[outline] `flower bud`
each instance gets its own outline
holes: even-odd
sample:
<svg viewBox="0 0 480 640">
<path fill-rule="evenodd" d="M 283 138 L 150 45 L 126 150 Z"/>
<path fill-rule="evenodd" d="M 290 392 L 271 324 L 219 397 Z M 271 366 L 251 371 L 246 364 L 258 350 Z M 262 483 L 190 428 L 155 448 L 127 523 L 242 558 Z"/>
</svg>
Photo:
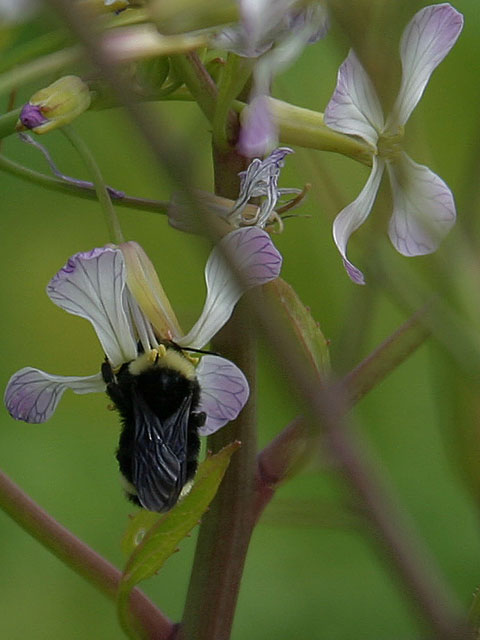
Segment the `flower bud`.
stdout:
<svg viewBox="0 0 480 640">
<path fill-rule="evenodd" d="M 69 123 L 86 110 L 90 106 L 91 98 L 87 85 L 77 76 L 70 75 L 61 78 L 47 87 L 37 91 L 23 107 L 16 125 L 17 131 L 30 129 L 39 134 L 45 133 L 55 128 L 63 126 Z"/>
</svg>

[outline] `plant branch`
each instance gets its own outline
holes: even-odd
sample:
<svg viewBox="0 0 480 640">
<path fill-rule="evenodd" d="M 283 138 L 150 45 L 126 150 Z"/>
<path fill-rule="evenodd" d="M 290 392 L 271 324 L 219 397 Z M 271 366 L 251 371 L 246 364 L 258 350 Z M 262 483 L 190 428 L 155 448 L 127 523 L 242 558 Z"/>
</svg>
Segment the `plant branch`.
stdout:
<svg viewBox="0 0 480 640">
<path fill-rule="evenodd" d="M 209 444 L 215 452 L 232 441 L 238 440 L 243 444 L 232 460 L 216 496 L 202 522 L 182 621 L 181 636 L 183 640 L 227 640 L 230 636 L 246 556 L 253 527 L 251 504 L 254 498 L 257 447 L 256 434 L 256 346 L 255 335 L 246 303 L 243 299 L 238 303 L 234 313 L 225 327 L 212 339 L 212 349 L 237 364 L 247 377 L 250 388 L 249 400 L 238 417 L 209 438 Z M 214 146 L 214 162 L 216 194 L 224 197 L 235 198 L 238 193 L 239 184 L 238 179 L 239 164 L 244 167 L 246 160 L 230 149 L 228 157 L 223 153 L 219 162 L 219 154 Z"/>
<path fill-rule="evenodd" d="M 61 130 L 79 154 L 91 175 L 97 196 L 104 215 L 104 217 L 111 241 L 119 244 L 124 242 L 123 234 L 106 185 L 99 167 L 88 147 L 81 138 L 75 132 L 72 127 L 69 125 L 63 127 Z"/>
<path fill-rule="evenodd" d="M 81 56 L 81 48 L 77 46 L 60 50 L 32 60 L 25 64 L 9 70 L 0 75 L 0 95 L 31 81 L 36 80 L 50 73 L 56 72 L 78 61 Z"/>
<path fill-rule="evenodd" d="M 201 61 L 196 51 L 181 55 L 171 56 L 171 62 L 176 73 L 184 82 L 194 99 L 198 104 L 202 111 L 209 121 L 213 121 L 216 105 L 218 90 L 213 80 Z"/>
<path fill-rule="evenodd" d="M 121 572 L 60 524 L 41 508 L 0 470 L 0 507 L 8 515 L 23 529 L 76 573 L 86 580 L 110 600 L 115 601 L 117 590 L 122 576 Z M 147 638 L 158 640 L 171 640 L 175 628 L 171 621 L 138 589 L 133 590 L 130 600 L 132 614 L 145 633 Z"/>
<path fill-rule="evenodd" d="M 432 333 L 424 323 L 430 305 L 426 305 L 410 318 L 341 380 L 339 384 L 344 391 L 346 402 L 345 410 L 347 411 L 363 398 L 366 394 L 378 385 L 390 373 L 396 370 L 416 349 L 420 347 Z M 308 458 L 308 452 L 319 445 L 312 442 L 312 432 L 304 416 L 298 416 L 273 439 L 258 455 L 256 497 L 253 507 L 254 519 L 258 520 L 264 508 L 272 498 L 278 486 L 287 480 Z"/>
<path fill-rule="evenodd" d="M 0 169 L 12 175 L 21 179 L 48 189 L 81 198 L 98 201 L 96 191 L 93 185 L 70 182 L 47 175 L 24 166 L 0 154 Z M 164 214 L 168 212 L 169 202 L 131 196 L 124 194 L 120 197 L 115 198 L 115 204 L 118 206 Z"/>
</svg>

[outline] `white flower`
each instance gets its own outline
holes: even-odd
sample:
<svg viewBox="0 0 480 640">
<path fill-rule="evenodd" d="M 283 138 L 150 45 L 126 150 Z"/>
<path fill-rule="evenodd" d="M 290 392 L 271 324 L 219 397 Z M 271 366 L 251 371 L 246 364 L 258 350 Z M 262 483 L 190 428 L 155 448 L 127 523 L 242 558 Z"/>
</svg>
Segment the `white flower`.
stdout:
<svg viewBox="0 0 480 640">
<path fill-rule="evenodd" d="M 373 206 L 385 167 L 389 176 L 393 198 L 393 213 L 389 226 L 389 236 L 396 249 L 405 256 L 425 255 L 434 251 L 455 222 L 456 214 L 454 201 L 451 191 L 442 179 L 425 166 L 416 163 L 400 148 L 404 126 L 421 97 L 432 73 L 454 45 L 463 27 L 463 16 L 448 3 L 425 7 L 417 13 L 406 27 L 401 40 L 400 51 L 402 66 L 402 80 L 400 90 L 391 112 L 385 121 L 378 97 L 370 79 L 352 49 L 340 68 L 335 91 L 325 111 L 324 120 L 329 127 L 339 132 L 359 136 L 371 145 L 374 153 L 371 173 L 364 188 L 356 199 L 338 214 L 334 222 L 333 235 L 350 278 L 358 284 L 364 284 L 363 273 L 346 258 L 347 244 L 351 234 L 366 220 Z"/>
<path fill-rule="evenodd" d="M 86 318 L 93 325 L 106 357 L 114 370 L 123 364 L 135 360 L 141 351 L 147 352 L 158 347 L 159 340 L 171 340 L 184 349 L 199 349 L 209 342 L 229 318 L 238 299 L 248 289 L 277 278 L 281 265 L 281 257 L 265 231 L 250 227 L 233 231 L 223 238 L 210 255 L 205 270 L 207 297 L 200 318 L 188 334 L 184 335 L 150 261 L 138 244 L 130 242 L 119 247 L 109 246 L 74 255 L 49 283 L 47 293 L 53 302 L 70 313 Z M 14 374 L 7 385 L 4 398 L 7 409 L 14 418 L 31 423 L 44 422 L 53 414 L 65 390 L 70 388 L 76 393 L 105 392 L 106 386 L 100 372 L 86 377 L 56 376 L 28 366 Z M 242 372 L 230 361 L 215 355 L 204 355 L 196 369 L 196 376 L 201 390 L 199 410 L 206 413 L 206 423 L 198 432 L 204 436 L 213 432 L 237 416 L 249 397 L 248 384 Z M 234 279 L 223 253 L 228 255 L 242 275 L 241 283 Z"/>
</svg>

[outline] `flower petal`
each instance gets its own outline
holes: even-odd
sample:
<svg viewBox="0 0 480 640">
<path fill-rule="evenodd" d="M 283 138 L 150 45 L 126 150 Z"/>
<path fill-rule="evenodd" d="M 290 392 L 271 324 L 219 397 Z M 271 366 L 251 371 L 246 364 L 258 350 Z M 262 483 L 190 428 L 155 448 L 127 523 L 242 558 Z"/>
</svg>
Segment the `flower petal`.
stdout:
<svg viewBox="0 0 480 640">
<path fill-rule="evenodd" d="M 403 72 L 402 83 L 391 118 L 393 124 L 403 126 L 406 122 L 420 99 L 432 73 L 449 52 L 455 43 L 463 27 L 463 16 L 448 3 L 428 6 L 416 13 L 405 29 L 401 40 L 400 51 Z"/>
<path fill-rule="evenodd" d="M 205 269 L 205 275 L 207 287 L 207 297 L 204 308 L 198 321 L 187 335 L 177 341 L 179 346 L 199 348 L 208 343 L 211 339 L 228 320 L 238 300 L 244 292 L 252 287 L 271 281 L 278 276 L 281 268 L 282 258 L 266 232 L 255 227 L 245 227 L 231 232 L 224 237 L 211 253 Z M 223 254 L 237 267 L 243 282 L 238 282 Z"/>
<path fill-rule="evenodd" d="M 427 167 L 416 163 L 407 154 L 402 154 L 400 161 L 394 164 L 388 165 L 388 171 L 392 188 L 394 208 L 389 227 L 389 236 L 396 249 L 402 254 L 408 256 L 422 255 L 430 253 L 437 249 L 441 241 L 453 225 L 456 218 L 456 210 L 452 193 L 444 181 Z"/>
<path fill-rule="evenodd" d="M 242 114 L 240 134 L 237 147 L 241 154 L 250 158 L 257 156 L 262 156 L 269 152 L 278 142 L 278 131 L 272 116 L 269 105 L 269 95 L 261 94 L 255 96 L 251 101 Z"/>
<path fill-rule="evenodd" d="M 199 411 L 204 411 L 207 415 L 206 424 L 198 430 L 201 435 L 208 435 L 216 431 L 230 421 L 235 419 L 249 398 L 249 385 L 243 373 L 235 364 L 224 358 L 212 355 L 207 355 L 202 357 L 201 361 L 196 370 L 198 380 L 201 390 Z"/>
<path fill-rule="evenodd" d="M 6 388 L 4 400 L 7 409 L 12 417 L 18 420 L 22 420 L 28 423 L 42 423 L 49 419 L 55 410 L 65 390 L 69 388 L 79 395 L 94 392 L 104 392 L 105 384 L 100 373 L 88 377 L 60 376 L 52 375 L 40 370 L 30 367 L 26 367 L 15 373 L 11 378 Z"/>
<path fill-rule="evenodd" d="M 126 267 L 126 280 L 129 291 L 142 311 L 155 329 L 159 338 L 173 339 L 182 334 L 178 321 L 158 277 L 153 265 L 142 247 L 134 241 L 130 241 L 121 244 L 119 248 L 122 252 Z"/>
<path fill-rule="evenodd" d="M 79 253 L 70 258 L 67 263 L 54 277 L 47 286 L 47 293 L 53 302 L 71 314 L 80 316 L 90 321 L 94 328 L 108 358 L 114 367 L 137 357 L 137 347 L 125 309 L 124 289 L 126 280 L 124 259 L 122 253 L 119 249 L 105 247 L 94 249 L 89 252 Z"/>
<path fill-rule="evenodd" d="M 356 199 L 339 213 L 334 221 L 333 230 L 334 239 L 343 259 L 344 265 L 350 278 L 357 284 L 365 284 L 363 273 L 350 262 L 346 256 L 347 245 L 351 234 L 360 227 L 367 218 L 371 210 L 376 197 L 385 165 L 384 161 L 374 156 L 372 169 L 366 184 Z"/>
<path fill-rule="evenodd" d="M 263 160 L 257 158 L 253 159 L 246 170 L 239 173 L 241 179 L 239 196 L 228 214 L 234 225 L 238 226 L 252 224 L 262 228 L 268 223 L 282 193 L 291 192 L 293 190 L 282 190 L 278 188 L 278 181 L 280 172 L 284 165 L 284 160 L 287 155 L 294 152 L 290 147 L 279 147 Z M 252 205 L 248 205 L 249 199 L 262 197 L 266 199 L 261 202 L 260 207 L 255 207 L 252 214 Z"/>
<path fill-rule="evenodd" d="M 353 50 L 350 50 L 349 54 L 339 69 L 336 88 L 325 110 L 324 117 L 325 124 L 335 131 L 359 136 L 375 147 L 378 139 L 378 132 L 383 129 L 384 121 L 382 109 L 374 87 L 370 79 Z"/>
</svg>

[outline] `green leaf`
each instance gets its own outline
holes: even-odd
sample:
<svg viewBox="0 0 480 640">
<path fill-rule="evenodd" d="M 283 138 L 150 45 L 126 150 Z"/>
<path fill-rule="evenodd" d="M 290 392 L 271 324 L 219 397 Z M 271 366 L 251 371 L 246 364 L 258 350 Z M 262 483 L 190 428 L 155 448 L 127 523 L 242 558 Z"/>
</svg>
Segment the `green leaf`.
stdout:
<svg viewBox="0 0 480 640">
<path fill-rule="evenodd" d="M 284 320 L 289 332 L 293 333 L 292 339 L 298 343 L 318 376 L 323 379 L 327 376 L 330 370 L 330 364 L 328 344 L 318 324 L 312 316 L 309 309 L 303 304 L 293 288 L 282 279 L 278 278 L 264 286 L 264 290 L 269 298 L 271 305 L 275 308 L 279 318 Z"/>
<path fill-rule="evenodd" d="M 124 549 L 135 548 L 128 561 L 119 587 L 117 604 L 120 623 L 128 635 L 133 638 L 143 637 L 135 626 L 129 611 L 129 598 L 131 590 L 141 581 L 155 574 L 172 554 L 177 550 L 179 542 L 195 527 L 213 499 L 235 450 L 240 446 L 240 442 L 233 442 L 214 455 L 210 455 L 199 465 L 194 484 L 189 494 L 171 510 L 165 514 L 152 514 L 148 512 L 141 512 L 132 522 L 127 531 L 122 545 Z M 154 523 L 146 533 L 144 532 L 153 521 Z M 139 544 L 139 538 L 143 538 Z"/>
<path fill-rule="evenodd" d="M 121 545 L 121 549 L 126 556 L 130 556 L 144 539 L 147 533 L 158 521 L 164 517 L 164 514 L 161 514 L 141 509 L 131 520 L 124 534 Z"/>
</svg>

